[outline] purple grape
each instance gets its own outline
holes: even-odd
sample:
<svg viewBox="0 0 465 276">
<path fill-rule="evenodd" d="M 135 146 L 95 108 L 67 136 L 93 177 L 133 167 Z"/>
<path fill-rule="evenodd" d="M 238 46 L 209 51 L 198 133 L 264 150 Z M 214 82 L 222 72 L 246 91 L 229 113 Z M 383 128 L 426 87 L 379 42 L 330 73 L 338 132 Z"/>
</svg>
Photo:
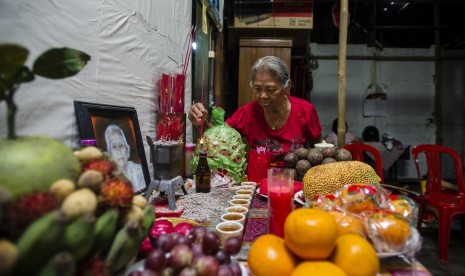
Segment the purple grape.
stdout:
<svg viewBox="0 0 465 276">
<path fill-rule="evenodd" d="M 199 257 L 194 264 L 194 266 L 196 269 L 199 275 L 206 276 L 216 276 L 218 273 L 219 268 L 219 264 L 215 257 L 207 255 L 202 255 L 204 256 Z"/>
<path fill-rule="evenodd" d="M 241 250 L 242 242 L 240 238 L 238 237 L 228 237 L 224 242 L 223 246 L 223 250 L 231 256 L 237 255 L 240 251 Z"/>
<path fill-rule="evenodd" d="M 242 271 L 240 266 L 238 262 L 231 262 L 229 265 L 230 268 L 233 273 L 234 276 L 240 276 L 242 275 Z"/>
<path fill-rule="evenodd" d="M 188 236 L 192 243 L 201 243 L 203 239 L 204 234 L 207 232 L 206 228 L 201 226 L 195 226 L 189 231 Z"/>
<path fill-rule="evenodd" d="M 202 246 L 204 253 L 205 254 L 210 255 L 214 255 L 219 249 L 220 241 L 219 237 L 217 233 L 212 231 L 206 231 L 203 237 Z"/>
<path fill-rule="evenodd" d="M 191 245 L 191 247 L 193 254 L 193 259 L 195 260 L 199 257 L 204 255 L 202 247 L 202 244 L 196 243 L 195 243 Z"/>
<path fill-rule="evenodd" d="M 162 250 L 157 248 L 148 253 L 146 258 L 145 261 L 144 268 L 147 269 L 154 271 L 161 271 L 166 268 L 167 260 L 165 254 L 166 253 Z"/>
<path fill-rule="evenodd" d="M 234 272 L 232 271 L 230 266 L 226 264 L 222 264 L 221 266 L 220 264 L 218 271 L 217 276 L 234 276 Z"/>
<path fill-rule="evenodd" d="M 169 234 L 165 234 L 158 236 L 156 240 L 156 244 L 154 247 L 162 250 L 166 253 L 167 253 L 173 248 L 174 244 L 173 236 Z"/>
<path fill-rule="evenodd" d="M 196 269 L 192 267 L 185 267 L 179 272 L 179 276 L 196 276 L 198 275 Z"/>
<path fill-rule="evenodd" d="M 173 268 L 175 270 L 179 270 L 191 264 L 192 263 L 193 255 L 192 251 L 190 247 L 186 245 L 181 244 L 173 247 L 173 248 L 170 252 L 170 257 L 169 255 L 168 262 L 169 266 Z"/>
<path fill-rule="evenodd" d="M 157 272 L 153 271 L 149 269 L 145 269 L 141 272 L 140 276 L 157 276 L 160 274 Z"/>
<path fill-rule="evenodd" d="M 231 261 L 230 255 L 223 250 L 219 250 L 215 255 L 215 257 L 218 261 L 221 264 L 219 265 L 225 264 L 229 264 Z"/>
<path fill-rule="evenodd" d="M 187 236 L 181 235 L 177 237 L 174 241 L 175 245 L 182 244 L 186 245 L 191 246 L 191 242 Z"/>
</svg>

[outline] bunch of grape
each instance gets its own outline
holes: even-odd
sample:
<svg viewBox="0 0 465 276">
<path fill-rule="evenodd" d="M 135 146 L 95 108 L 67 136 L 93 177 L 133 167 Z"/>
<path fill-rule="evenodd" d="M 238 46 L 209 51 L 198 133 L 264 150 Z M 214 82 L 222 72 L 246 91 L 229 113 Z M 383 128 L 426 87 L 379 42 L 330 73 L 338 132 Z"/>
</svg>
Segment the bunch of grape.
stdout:
<svg viewBox="0 0 465 276">
<path fill-rule="evenodd" d="M 192 276 L 196 275 L 203 276 L 241 276 L 241 269 L 238 262 L 232 260 L 232 257 L 238 254 L 241 248 L 241 239 L 238 237 L 231 237 L 226 239 L 222 245 L 218 235 L 214 230 L 209 230 L 202 226 L 195 226 L 185 235 L 174 232 L 160 235 L 156 237 L 150 237 L 153 248 L 146 256 L 144 266 L 142 271 L 135 271 L 131 273 L 132 276 L 139 275 L 169 275 Z"/>
</svg>

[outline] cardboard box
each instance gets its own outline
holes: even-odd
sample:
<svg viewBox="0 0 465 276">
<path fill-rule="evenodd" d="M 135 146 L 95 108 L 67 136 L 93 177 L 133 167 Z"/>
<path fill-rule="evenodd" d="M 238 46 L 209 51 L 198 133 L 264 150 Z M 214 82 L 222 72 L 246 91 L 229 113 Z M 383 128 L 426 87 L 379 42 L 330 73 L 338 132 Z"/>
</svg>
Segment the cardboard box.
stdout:
<svg viewBox="0 0 465 276">
<path fill-rule="evenodd" d="M 285 1 L 281 0 L 267 3 L 250 1 L 236 1 L 234 25 L 237 28 L 283 28 L 306 29 L 313 29 L 313 1 Z"/>
</svg>

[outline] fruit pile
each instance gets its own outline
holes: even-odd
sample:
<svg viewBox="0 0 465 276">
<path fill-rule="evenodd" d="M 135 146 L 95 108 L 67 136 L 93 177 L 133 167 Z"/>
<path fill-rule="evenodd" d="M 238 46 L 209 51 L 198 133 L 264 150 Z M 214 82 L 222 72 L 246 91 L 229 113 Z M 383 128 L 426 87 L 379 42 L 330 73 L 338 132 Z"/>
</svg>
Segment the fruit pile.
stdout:
<svg viewBox="0 0 465 276">
<path fill-rule="evenodd" d="M 341 148 L 327 147 L 320 150 L 315 148 L 310 149 L 302 147 L 285 155 L 284 160 L 286 167 L 295 169 L 295 180 L 302 181 L 303 177 L 309 169 L 315 166 L 322 164 L 326 164 L 341 161 L 348 161 L 352 160 L 352 156 L 349 150 Z"/>
<path fill-rule="evenodd" d="M 191 275 L 208 276 L 225 275 L 238 276 L 242 275 L 241 269 L 238 263 L 232 260 L 232 256 L 238 254 L 241 248 L 241 239 L 237 237 L 229 237 L 221 244 L 218 234 L 214 230 L 209 230 L 202 226 L 195 226 L 187 222 L 182 222 L 174 226 L 169 220 L 159 219 L 155 223 L 149 235 L 144 241 L 141 252 L 143 253 L 144 260 L 143 265 L 130 271 L 130 275 Z"/>
<path fill-rule="evenodd" d="M 338 226 L 334 218 L 327 212 L 317 209 L 300 208 L 291 212 L 284 223 L 284 239 L 271 234 L 262 235 L 252 243 L 247 260 L 252 274 L 257 276 L 272 275 L 330 275 L 334 276 L 343 275 L 376 275 L 380 267 L 379 259 L 373 246 L 363 237 L 353 234 L 339 235 Z"/>
<path fill-rule="evenodd" d="M 0 219 L 2 226 L 0 230 L 0 260 L 5 260 L 0 269 L 0 275 L 52 275 L 59 270 L 61 275 L 105 275 L 121 273 L 137 254 L 141 243 L 151 228 L 155 217 L 153 205 L 149 205 L 143 196 L 135 195 L 131 184 L 117 169 L 116 165 L 107 154 L 94 147 L 88 147 L 74 154 L 82 170 L 76 179 L 61 178 L 50 184 L 45 190 L 35 188 L 13 196 L 6 188 L 1 191 Z"/>
</svg>

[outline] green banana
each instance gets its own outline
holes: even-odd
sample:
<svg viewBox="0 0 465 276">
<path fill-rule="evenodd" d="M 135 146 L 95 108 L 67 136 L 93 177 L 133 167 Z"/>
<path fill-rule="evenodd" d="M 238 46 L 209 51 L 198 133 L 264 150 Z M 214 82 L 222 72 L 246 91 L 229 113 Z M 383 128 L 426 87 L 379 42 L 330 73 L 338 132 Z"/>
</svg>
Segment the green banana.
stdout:
<svg viewBox="0 0 465 276">
<path fill-rule="evenodd" d="M 66 223 L 66 219 L 63 213 L 57 210 L 48 213 L 33 222 L 22 234 L 17 242 L 17 246 L 19 254 L 19 258 L 16 264 L 13 275 L 27 275 L 36 274 L 38 269 L 59 251 L 61 245 L 63 240 Z"/>
<path fill-rule="evenodd" d="M 38 276 L 73 276 L 77 273 L 77 268 L 76 261 L 71 253 L 66 251 L 58 253 L 54 256 L 46 263 L 44 267 L 39 270 Z"/>
<path fill-rule="evenodd" d="M 117 231 L 119 211 L 115 208 L 109 209 L 102 214 L 98 217 L 94 227 L 94 237 L 93 252 L 103 252 L 103 253 L 107 252 L 114 238 Z"/>
<path fill-rule="evenodd" d="M 87 213 L 80 216 L 67 225 L 65 232 L 64 243 L 63 241 L 64 250 L 71 252 L 78 262 L 79 261 L 88 255 L 88 254 L 92 248 L 94 237 L 94 225 L 96 220 L 93 213 Z"/>
<path fill-rule="evenodd" d="M 129 221 L 123 228 L 118 231 L 113 241 L 110 249 L 106 258 L 105 262 L 111 273 L 116 274 L 124 269 L 127 265 L 136 255 L 140 247 L 140 241 L 143 234 L 140 225 L 135 221 Z"/>
<path fill-rule="evenodd" d="M 152 227 L 156 217 L 155 216 L 155 209 L 154 205 L 150 204 L 147 204 L 144 208 L 144 215 L 141 228 L 143 233 L 147 236 Z"/>
</svg>

